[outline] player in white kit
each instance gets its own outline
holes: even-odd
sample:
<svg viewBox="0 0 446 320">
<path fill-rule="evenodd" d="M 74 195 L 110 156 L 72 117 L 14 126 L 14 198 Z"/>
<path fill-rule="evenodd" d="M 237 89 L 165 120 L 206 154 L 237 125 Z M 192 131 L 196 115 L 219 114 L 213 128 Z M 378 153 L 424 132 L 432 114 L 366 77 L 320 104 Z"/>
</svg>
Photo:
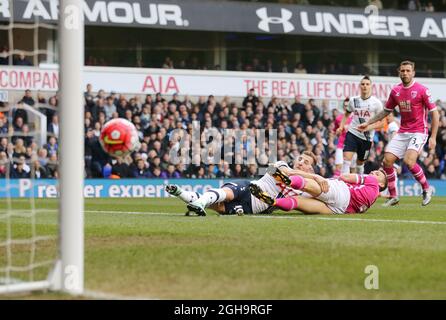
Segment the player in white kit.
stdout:
<svg viewBox="0 0 446 320">
<path fill-rule="evenodd" d="M 257 214 L 270 213 L 272 210 L 268 205 L 251 195 L 249 188 L 250 183 L 258 184 L 263 190 L 267 190 L 272 196 L 280 198 L 294 196 L 300 193 L 282 183 L 278 183 L 275 178 L 267 173 L 258 180 L 252 181 L 228 182 L 223 184 L 221 188 L 211 189 L 202 194 L 194 192 L 182 190 L 179 186 L 170 184 L 165 188 L 168 193 L 179 198 L 185 202 L 189 210 L 203 216 L 207 214 L 205 208 L 209 208 L 221 214 Z M 316 163 L 316 156 L 311 152 L 304 151 L 296 160 L 294 164 L 294 168 L 290 168 L 287 163 L 283 161 L 278 161 L 273 165 L 289 175 L 297 174 L 314 173 L 313 167 Z M 327 181 L 322 178 L 318 180 L 324 190 L 328 189 Z"/>
<path fill-rule="evenodd" d="M 293 188 L 304 192 L 301 196 L 297 196 L 284 198 L 276 198 L 269 195 L 267 191 L 263 190 L 257 184 L 251 184 L 249 187 L 252 194 L 259 199 L 274 208 L 280 209 L 285 211 L 298 210 L 306 214 L 325 214 L 364 213 L 374 204 L 379 195 L 387 186 L 387 177 L 383 169 L 372 171 L 369 175 L 349 174 L 343 175 L 336 179 L 328 179 L 328 190 L 325 192 L 315 180 L 318 175 L 306 175 L 307 177 L 298 175 L 288 176 L 283 173 L 277 167 L 276 172 L 271 172 L 271 175 L 280 181 Z"/>
<path fill-rule="evenodd" d="M 382 128 L 382 123 L 378 122 L 368 127 L 368 131 L 360 131 L 356 128 L 362 123 L 366 123 L 372 117 L 380 113 L 383 109 L 382 102 L 377 98 L 371 94 L 372 88 L 372 82 L 368 76 L 364 76 L 361 80 L 360 84 L 361 92 L 360 96 L 351 97 L 345 113 L 337 132 L 338 134 L 343 131 L 349 117 L 352 115 L 352 119 L 347 132 L 345 139 L 343 151 L 343 162 L 341 174 L 349 174 L 352 166 L 352 162 L 355 152 L 357 156 L 356 163 L 356 172 L 360 174 L 364 174 L 364 163 L 367 159 L 372 146 L 375 129 Z"/>
</svg>

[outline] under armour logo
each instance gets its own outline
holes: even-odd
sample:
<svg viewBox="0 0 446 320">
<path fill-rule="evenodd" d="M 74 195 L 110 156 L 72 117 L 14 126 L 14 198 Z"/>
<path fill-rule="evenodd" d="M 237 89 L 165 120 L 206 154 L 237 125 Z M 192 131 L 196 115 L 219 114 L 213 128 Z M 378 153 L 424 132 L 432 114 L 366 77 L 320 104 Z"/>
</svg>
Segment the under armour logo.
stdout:
<svg viewBox="0 0 446 320">
<path fill-rule="evenodd" d="M 257 9 L 256 12 L 257 15 L 261 20 L 258 25 L 258 28 L 266 32 L 270 32 L 270 24 L 282 24 L 285 33 L 291 32 L 295 29 L 294 25 L 289 21 L 292 16 L 292 12 L 286 9 L 281 8 L 281 17 L 269 17 L 267 13 L 267 7 L 262 7 L 264 8 Z"/>
</svg>

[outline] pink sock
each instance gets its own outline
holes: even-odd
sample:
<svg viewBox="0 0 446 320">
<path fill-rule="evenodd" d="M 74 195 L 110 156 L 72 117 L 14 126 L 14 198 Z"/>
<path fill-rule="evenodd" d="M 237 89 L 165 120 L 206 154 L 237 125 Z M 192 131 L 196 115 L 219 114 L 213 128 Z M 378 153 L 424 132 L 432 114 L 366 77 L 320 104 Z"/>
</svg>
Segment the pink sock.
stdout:
<svg viewBox="0 0 446 320">
<path fill-rule="evenodd" d="M 275 206 L 285 211 L 290 211 L 297 208 L 298 204 L 298 202 L 297 198 L 291 197 L 287 198 L 280 198 L 276 199 L 276 203 Z"/>
<path fill-rule="evenodd" d="M 389 193 L 391 198 L 397 197 L 397 192 L 395 183 L 396 177 L 396 173 L 393 167 L 387 168 L 388 167 L 384 167 L 384 171 L 386 172 L 388 180 L 388 187 Z"/>
<path fill-rule="evenodd" d="M 429 185 L 425 176 L 424 172 L 423 172 L 421 167 L 416 163 L 412 168 L 409 168 L 414 177 L 421 185 L 424 191 L 425 190 L 429 188 Z"/>
<path fill-rule="evenodd" d="M 300 190 L 304 188 L 306 183 L 305 179 L 303 177 L 296 175 L 294 176 L 290 176 L 291 181 L 291 185 L 290 185 L 293 189 L 297 189 Z"/>
</svg>

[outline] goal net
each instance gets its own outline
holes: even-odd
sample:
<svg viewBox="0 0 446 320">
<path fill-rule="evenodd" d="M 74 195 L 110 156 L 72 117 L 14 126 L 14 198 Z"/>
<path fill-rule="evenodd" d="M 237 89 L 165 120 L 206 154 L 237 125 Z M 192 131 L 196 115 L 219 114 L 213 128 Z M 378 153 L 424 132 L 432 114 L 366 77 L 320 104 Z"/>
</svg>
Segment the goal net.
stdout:
<svg viewBox="0 0 446 320">
<path fill-rule="evenodd" d="M 41 63 L 59 66 L 59 88 L 56 105 L 50 98 L 56 93 L 34 92 L 24 92 L 25 87 L 0 93 L 0 134 L 0 295 L 37 290 L 58 290 L 80 295 L 83 291 L 83 183 L 84 169 L 82 73 L 84 58 L 83 0 L 60 0 L 58 20 L 51 21 L 43 20 L 40 13 L 54 5 L 54 1 L 0 0 L 0 45 L 2 52 L 0 67 L 11 70 L 23 68 L 37 68 Z M 28 9 L 33 13 L 32 22 L 18 20 L 14 9 L 31 5 L 36 6 Z"/>
</svg>

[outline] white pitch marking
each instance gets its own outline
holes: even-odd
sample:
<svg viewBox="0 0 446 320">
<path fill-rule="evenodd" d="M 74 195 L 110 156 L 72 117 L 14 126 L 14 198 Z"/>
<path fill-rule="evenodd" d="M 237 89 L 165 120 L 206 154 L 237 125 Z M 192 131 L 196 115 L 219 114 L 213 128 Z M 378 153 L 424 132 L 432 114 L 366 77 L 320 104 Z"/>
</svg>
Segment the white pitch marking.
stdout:
<svg viewBox="0 0 446 320">
<path fill-rule="evenodd" d="M 83 212 L 88 213 L 99 213 L 120 214 L 125 213 L 123 214 L 138 215 L 160 215 L 167 216 L 165 215 L 172 216 L 184 216 L 184 214 L 169 213 L 155 212 L 136 212 L 116 211 L 111 211 L 91 210 L 86 210 Z"/>
<path fill-rule="evenodd" d="M 357 218 L 347 218 L 323 217 L 293 216 L 279 216 L 257 215 L 244 215 L 244 217 L 252 218 L 275 219 L 291 219 L 298 220 L 302 219 L 307 220 L 317 220 L 340 221 L 352 221 L 375 222 L 400 223 L 424 224 L 441 225 L 446 225 L 446 221 L 434 221 L 412 220 L 405 220 L 383 219 L 377 219 L 369 218 L 371 219 Z M 94 211 L 86 210 L 85 213 L 101 213 L 120 214 L 122 213 L 136 215 L 152 215 L 175 216 L 184 216 L 184 214 L 163 213 L 159 212 L 133 212 L 111 211 Z M 239 217 L 237 216 L 229 216 L 221 215 L 220 217 L 228 218 L 229 217 Z"/>
</svg>

